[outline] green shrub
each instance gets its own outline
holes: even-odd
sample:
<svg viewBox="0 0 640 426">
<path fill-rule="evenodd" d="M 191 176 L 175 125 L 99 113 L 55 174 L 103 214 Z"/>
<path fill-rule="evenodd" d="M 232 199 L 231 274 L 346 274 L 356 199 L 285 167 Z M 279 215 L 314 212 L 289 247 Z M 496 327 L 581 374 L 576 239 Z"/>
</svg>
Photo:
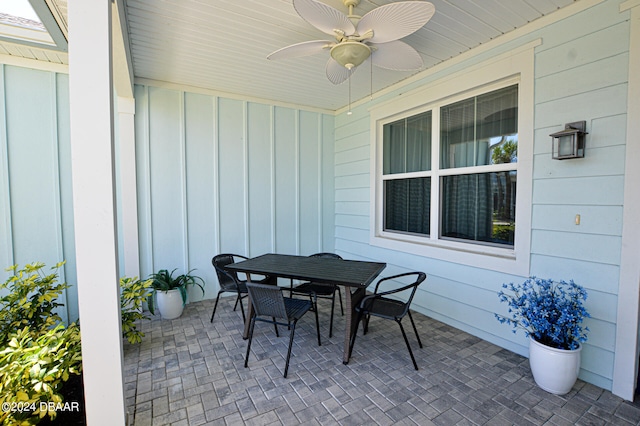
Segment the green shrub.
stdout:
<svg viewBox="0 0 640 426">
<path fill-rule="evenodd" d="M 152 279 L 148 279 L 144 281 L 139 280 L 138 277 L 131 278 L 123 276 L 120 280 L 121 293 L 120 297 L 122 321 L 122 331 L 123 335 L 131 344 L 140 343 L 145 334 L 137 329 L 137 321 L 143 319 L 150 319 L 143 311 L 143 302 L 152 294 L 151 289 Z"/>
<path fill-rule="evenodd" d="M 51 268 L 54 272 L 47 275 L 42 272 L 44 263 L 27 264 L 22 270 L 16 264 L 6 270 L 13 272 L 13 276 L 0 285 L 0 292 L 8 292 L 0 300 L 0 403 L 3 409 L 0 413 L 0 423 L 5 424 L 35 424 L 48 415 L 52 420 L 63 401 L 60 390 L 72 374 L 81 374 L 81 348 L 79 327 L 74 322 L 66 328 L 61 322 L 61 318 L 54 310 L 61 305 L 56 300 L 68 286 L 66 283 L 58 283 L 58 276 L 56 272 L 64 263 L 58 264 Z"/>
<path fill-rule="evenodd" d="M 54 310 L 61 305 L 57 300 L 64 290 L 70 287 L 65 283 L 58 283 L 58 276 L 56 272 L 65 262 L 61 262 L 50 268 L 55 272 L 47 275 L 43 273 L 44 263 L 26 264 L 23 269 L 18 269 L 18 265 L 13 265 L 5 270 L 13 272 L 13 276 L 0 285 L 0 293 L 8 290 L 8 294 L 0 299 L 0 346 L 4 347 L 9 340 L 9 334 L 26 327 L 33 333 L 38 334 L 42 331 L 53 327 L 62 320 Z"/>
<path fill-rule="evenodd" d="M 81 366 L 81 353 L 80 332 L 77 325 L 73 324 L 65 328 L 62 323 L 53 328 L 45 330 L 35 338 L 33 332 L 26 327 L 14 333 L 7 345 L 0 353 L 0 402 L 3 408 L 0 417 L 1 424 L 36 424 L 47 415 L 52 419 L 56 417 L 56 410 L 65 405 L 59 390 L 72 374 L 80 374 Z"/>
</svg>

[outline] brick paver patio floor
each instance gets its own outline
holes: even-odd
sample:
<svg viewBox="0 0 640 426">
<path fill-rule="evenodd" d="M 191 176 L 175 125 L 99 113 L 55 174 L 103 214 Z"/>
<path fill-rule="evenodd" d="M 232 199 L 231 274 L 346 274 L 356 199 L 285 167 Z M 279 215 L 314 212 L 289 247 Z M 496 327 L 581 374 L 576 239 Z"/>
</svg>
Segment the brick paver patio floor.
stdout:
<svg viewBox="0 0 640 426">
<path fill-rule="evenodd" d="M 342 365 L 344 322 L 337 305 L 333 337 L 328 339 L 329 301 L 319 300 L 322 346 L 317 346 L 313 313 L 308 313 L 297 326 L 288 378 L 282 377 L 289 336 L 287 329 L 280 326 L 280 337 L 276 338 L 273 327 L 265 323 L 257 323 L 248 368 L 243 365 L 247 342 L 241 338 L 243 324 L 240 310 L 232 311 L 234 298 L 221 299 L 213 324 L 209 322 L 214 300 L 207 300 L 187 305 L 181 318 L 174 320 L 161 320 L 158 315 L 140 326 L 146 335 L 140 345 L 125 344 L 125 389 L 129 414 L 135 426 L 176 425 L 404 425 L 640 425 L 640 403 L 627 402 L 605 390 L 579 380 L 569 394 L 562 396 L 549 394 L 535 385 L 525 358 L 423 315 L 413 315 L 425 348 L 419 349 L 407 318 L 405 326 L 420 369 L 414 370 L 399 329 L 394 322 L 372 318 L 368 335 L 359 334 L 350 364 Z"/>
</svg>

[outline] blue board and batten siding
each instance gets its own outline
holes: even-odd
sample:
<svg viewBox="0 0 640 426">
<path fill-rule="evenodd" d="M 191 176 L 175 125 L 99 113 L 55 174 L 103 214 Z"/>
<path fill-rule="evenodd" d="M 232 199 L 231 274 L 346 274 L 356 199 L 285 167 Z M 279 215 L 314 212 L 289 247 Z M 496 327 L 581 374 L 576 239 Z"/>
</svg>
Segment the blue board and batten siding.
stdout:
<svg viewBox="0 0 640 426">
<path fill-rule="evenodd" d="M 322 113 L 156 87 L 137 85 L 136 90 L 136 144 L 141 274 L 145 275 L 159 269 L 193 269 L 209 283 L 205 297 L 214 297 L 217 291 L 215 274 L 210 262 L 215 254 L 227 252 L 250 256 L 271 252 L 306 255 L 321 251 L 333 251 L 333 116 Z M 197 300 L 203 296 L 197 291 L 191 295 Z"/>
<path fill-rule="evenodd" d="M 0 64 L 0 260 L 1 266 L 0 277 L 3 281 L 10 275 L 3 269 L 14 264 L 22 266 L 28 263 L 41 262 L 46 264 L 46 272 L 59 261 L 66 260 L 66 264 L 59 272 L 61 282 L 75 283 L 75 260 L 70 161 L 68 75 Z M 63 293 L 61 303 L 66 305 L 58 311 L 64 320 L 74 320 L 78 318 L 77 291 L 73 288 Z"/>
<path fill-rule="evenodd" d="M 503 310 L 496 295 L 503 282 L 522 281 L 522 277 L 387 249 L 371 245 L 371 144 L 373 139 L 369 109 L 394 98 L 408 97 L 425 85 L 438 83 L 439 78 L 489 59 L 510 49 L 534 40 L 542 40 L 535 50 L 534 99 L 524 100 L 534 104 L 533 187 L 531 205 L 532 224 L 531 229 L 530 275 L 575 281 L 587 288 L 589 295 L 587 306 L 592 318 L 586 322 L 591 332 L 583 353 L 581 378 L 608 389 L 612 387 L 622 226 L 629 43 L 629 13 L 620 13 L 617 2 L 604 2 L 582 12 L 544 27 L 433 73 L 423 79 L 408 82 L 403 89 L 386 91 L 376 100 L 357 106 L 350 117 L 344 113 L 336 116 L 336 251 L 347 257 L 386 261 L 389 265 L 385 273 L 416 269 L 427 272 L 428 278 L 415 300 L 414 307 L 424 313 L 515 351 L 527 355 L 527 343 L 522 335 L 513 335 L 510 328 L 498 323 L 493 314 Z M 588 133 L 585 159 L 560 161 L 551 159 L 551 140 L 548 135 L 562 128 L 565 122 L 587 120 Z M 574 222 L 578 213 L 581 219 L 579 227 Z"/>
<path fill-rule="evenodd" d="M 162 268 L 184 270 L 195 268 L 207 283 L 205 298 L 213 298 L 217 292 L 217 281 L 210 262 L 212 256 L 222 251 L 254 256 L 268 252 L 309 254 L 320 251 L 333 251 L 334 208 L 333 201 L 333 116 L 324 113 L 145 86 L 136 86 L 136 153 L 137 183 L 118 181 L 119 185 L 136 184 L 138 195 L 140 274 L 145 276 Z M 63 294 L 61 316 L 70 322 L 78 318 L 70 161 L 68 75 L 7 65 L 0 65 L 0 86 L 0 259 L 3 268 L 16 263 L 20 265 L 37 261 L 45 262 L 48 267 L 62 260 L 67 261 L 60 278 L 73 286 Z M 195 290 L 191 300 L 199 300 L 203 296 Z M 3 282 L 9 274 L 2 270 Z M 118 243 L 122 251 L 122 235 Z"/>
</svg>

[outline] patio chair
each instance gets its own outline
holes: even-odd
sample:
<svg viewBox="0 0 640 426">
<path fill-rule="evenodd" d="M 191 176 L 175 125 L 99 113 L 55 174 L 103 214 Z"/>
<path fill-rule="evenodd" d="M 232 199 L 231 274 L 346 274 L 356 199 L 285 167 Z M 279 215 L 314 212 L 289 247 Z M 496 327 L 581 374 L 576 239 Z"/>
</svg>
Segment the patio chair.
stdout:
<svg viewBox="0 0 640 426">
<path fill-rule="evenodd" d="M 404 317 L 408 314 L 420 347 L 424 347 L 421 342 L 413 319 L 409 308 L 418 286 L 426 279 L 426 274 L 422 272 L 410 272 L 384 278 L 377 282 L 374 293 L 364 297 L 356 308 L 357 313 L 356 326 L 352 335 L 349 348 L 349 355 L 350 357 L 354 346 L 357 335 L 358 326 L 361 320 L 364 320 L 363 329 L 363 334 L 367 334 L 369 321 L 371 316 L 381 317 L 380 318 L 393 320 L 398 323 L 415 369 L 419 370 L 406 334 L 401 322 Z M 386 281 L 409 277 L 414 276 L 415 280 L 410 284 L 388 291 L 378 292 L 380 285 Z M 404 291 L 409 291 L 409 295 L 405 302 L 387 297 L 385 296 L 397 295 Z"/>
<path fill-rule="evenodd" d="M 216 255 L 212 259 L 212 264 L 216 272 L 220 288 L 216 300 L 210 322 L 213 322 L 219 299 L 221 293 L 228 292 L 236 293 L 237 295 L 233 311 L 235 311 L 239 303 L 240 304 L 243 320 L 246 321 L 242 299 L 247 296 L 246 280 L 241 280 L 235 272 L 228 271 L 225 267 L 230 264 L 234 263 L 238 261 L 247 260 L 248 258 L 244 256 L 235 254 L 225 253 Z M 266 279 L 258 282 L 264 282 Z"/>
<path fill-rule="evenodd" d="M 317 298 L 330 299 L 332 304 L 331 309 L 329 337 L 332 337 L 333 324 L 335 305 L 335 295 L 338 294 L 339 301 L 340 303 L 341 313 L 344 317 L 344 311 L 340 288 L 336 284 L 331 284 L 311 282 L 305 282 L 294 287 L 293 284 L 293 280 L 291 280 L 290 294 L 307 295 L 313 303 L 312 309 L 314 310 L 317 318 Z M 317 253 L 309 256 L 310 257 L 316 257 L 333 258 L 342 260 L 342 257 L 333 253 Z"/>
<path fill-rule="evenodd" d="M 287 377 L 289 364 L 296 325 L 299 319 L 312 308 L 312 302 L 307 300 L 283 297 L 283 288 L 274 285 L 247 283 L 246 285 L 249 295 L 250 300 L 253 306 L 254 314 L 251 319 L 248 338 L 248 342 L 244 366 L 248 368 L 248 362 L 255 324 L 256 321 L 260 321 L 273 323 L 277 338 L 279 334 L 277 325 L 286 325 L 290 330 L 290 338 L 283 377 Z M 319 338 L 319 325 L 316 316 L 316 330 Z"/>
</svg>

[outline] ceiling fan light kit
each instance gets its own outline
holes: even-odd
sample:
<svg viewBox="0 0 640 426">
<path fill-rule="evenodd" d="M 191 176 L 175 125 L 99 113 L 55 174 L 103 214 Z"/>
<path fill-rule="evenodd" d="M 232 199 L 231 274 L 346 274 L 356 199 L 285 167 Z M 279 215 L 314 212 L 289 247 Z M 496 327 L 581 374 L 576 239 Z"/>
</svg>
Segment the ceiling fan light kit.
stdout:
<svg viewBox="0 0 640 426">
<path fill-rule="evenodd" d="M 341 65 L 350 70 L 362 64 L 371 54 L 371 48 L 365 44 L 357 41 L 346 41 L 335 45 L 331 48 L 330 53 L 331 57 Z"/>
<path fill-rule="evenodd" d="M 268 55 L 267 59 L 285 59 L 312 55 L 329 49 L 330 56 L 326 66 L 326 76 L 334 84 L 339 84 L 348 80 L 358 67 L 369 59 L 371 65 L 387 69 L 409 71 L 422 69 L 423 65 L 422 57 L 414 48 L 399 39 L 414 33 L 425 25 L 435 13 L 435 8 L 432 3 L 422 0 L 399 1 L 380 6 L 361 16 L 354 14 L 353 10 L 361 0 L 341 0 L 348 9 L 348 15 L 317 0 L 293 0 L 293 6 L 300 17 L 322 32 L 332 36 L 336 40 L 317 40 L 298 43 L 281 48 Z"/>
</svg>

